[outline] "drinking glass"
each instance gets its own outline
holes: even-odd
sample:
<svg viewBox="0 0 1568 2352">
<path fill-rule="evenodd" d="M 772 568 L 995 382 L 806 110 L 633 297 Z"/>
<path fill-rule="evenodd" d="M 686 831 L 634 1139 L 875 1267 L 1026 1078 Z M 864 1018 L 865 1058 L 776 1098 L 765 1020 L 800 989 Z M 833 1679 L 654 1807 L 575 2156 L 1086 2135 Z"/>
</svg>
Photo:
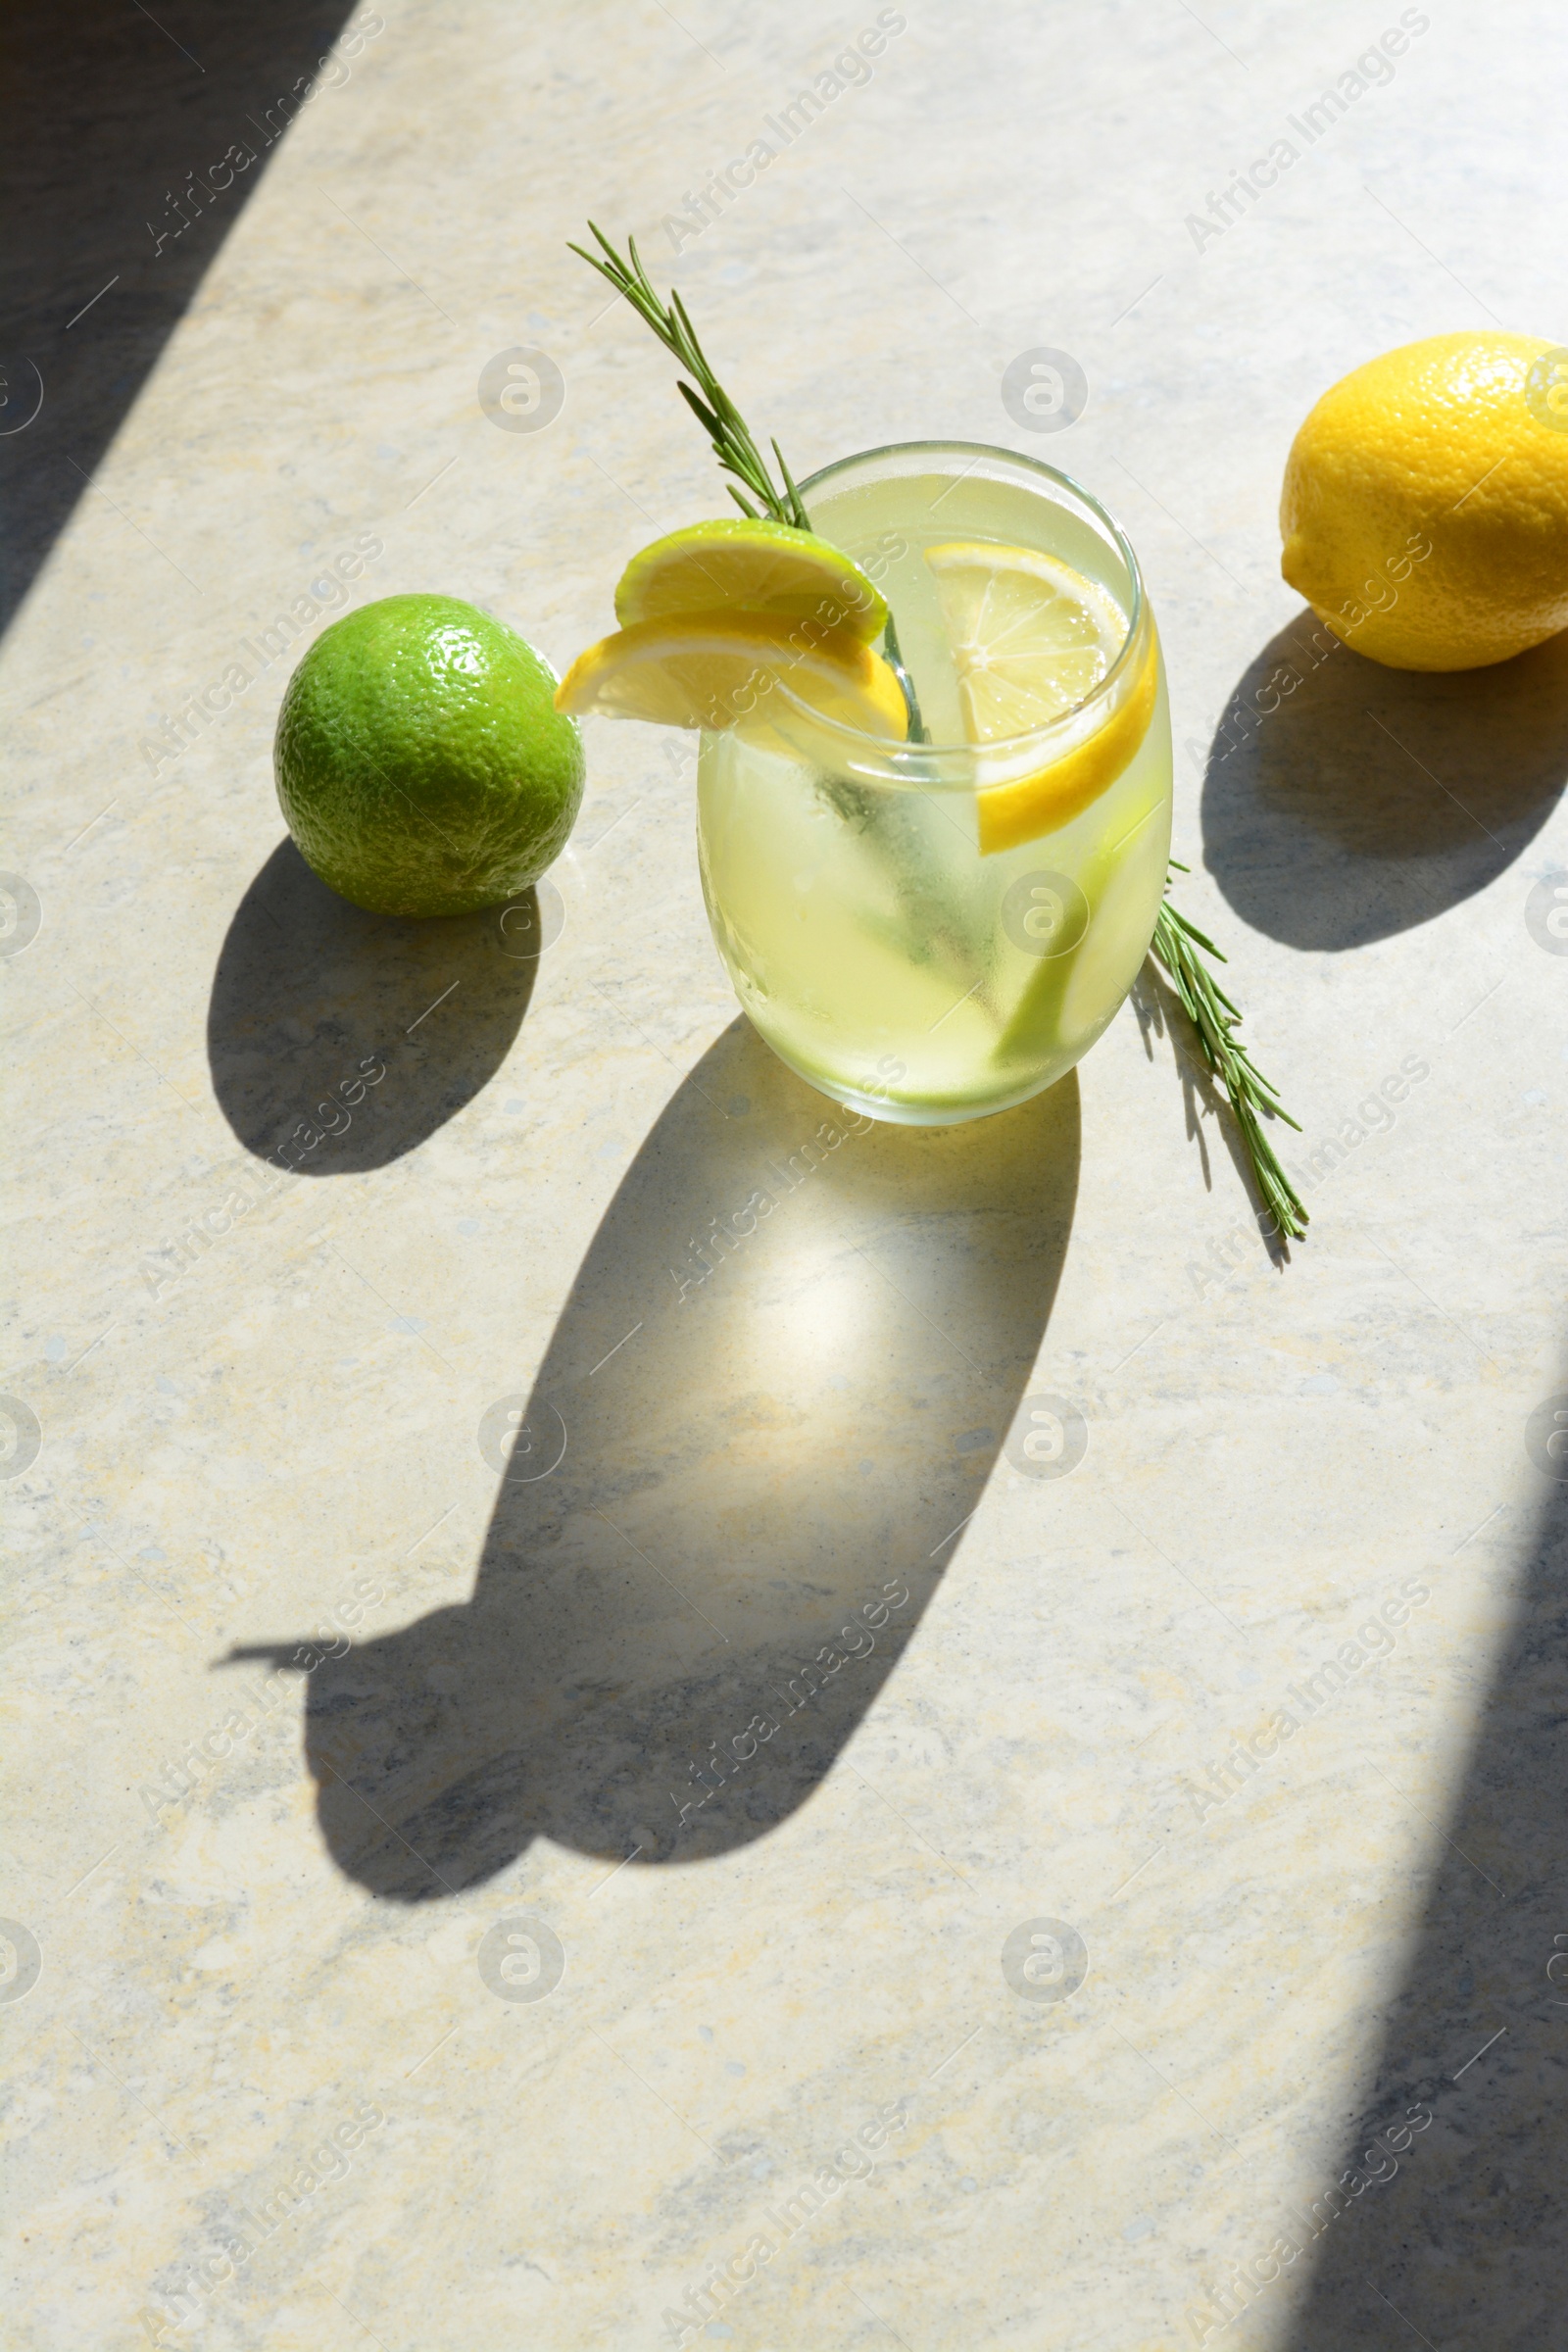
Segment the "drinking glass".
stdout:
<svg viewBox="0 0 1568 2352">
<path fill-rule="evenodd" d="M 1149 948 L 1166 876 L 1171 811 L 1171 747 L 1163 663 L 1135 555 L 1120 528 L 1090 494 L 1047 464 L 984 445 L 927 442 L 880 448 L 829 466 L 801 486 L 813 531 L 858 561 L 887 597 L 929 741 L 900 743 L 823 718 L 781 682 L 767 696 L 766 725 L 702 733 L 698 800 L 701 872 L 712 932 L 746 1013 L 775 1053 L 822 1094 L 876 1117 L 908 1124 L 951 1124 L 1008 1108 L 1054 1083 L 1088 1051 L 1116 1013 Z M 965 742 L 955 663 L 925 549 L 956 542 L 986 542 L 1050 556 L 1107 590 L 1126 622 L 1121 648 L 1090 696 L 1045 727 L 1001 742 Z M 1094 795 L 1060 821 L 1043 777 L 1069 775 L 1076 753 Z"/>
</svg>

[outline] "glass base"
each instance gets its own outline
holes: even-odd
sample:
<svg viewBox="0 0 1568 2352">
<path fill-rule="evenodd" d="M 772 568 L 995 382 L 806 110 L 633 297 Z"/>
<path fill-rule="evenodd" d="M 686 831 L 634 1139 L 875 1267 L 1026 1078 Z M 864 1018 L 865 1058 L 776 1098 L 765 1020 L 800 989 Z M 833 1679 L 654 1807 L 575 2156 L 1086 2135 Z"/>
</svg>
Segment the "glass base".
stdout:
<svg viewBox="0 0 1568 2352">
<path fill-rule="evenodd" d="M 837 1103 L 882 1123 L 910 1127 L 949 1127 L 968 1123 L 1014 1108 L 1038 1096 L 1068 1073 L 1066 1069 L 1053 1068 L 1022 1083 L 1015 1091 L 982 1102 L 948 1104 L 902 1102 L 881 1091 L 868 1091 L 828 1078 L 786 1052 L 744 1005 L 749 1023 L 776 1057 L 812 1089 Z"/>
</svg>

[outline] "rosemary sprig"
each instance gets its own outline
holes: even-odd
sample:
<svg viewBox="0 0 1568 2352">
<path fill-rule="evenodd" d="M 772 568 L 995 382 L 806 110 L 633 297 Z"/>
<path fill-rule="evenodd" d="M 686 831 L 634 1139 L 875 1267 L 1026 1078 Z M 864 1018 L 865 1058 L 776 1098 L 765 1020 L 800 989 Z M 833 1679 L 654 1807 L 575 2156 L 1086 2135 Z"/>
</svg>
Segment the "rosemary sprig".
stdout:
<svg viewBox="0 0 1568 2352">
<path fill-rule="evenodd" d="M 1309 1216 L 1262 1129 L 1259 1113 L 1278 1118 L 1299 1133 L 1299 1125 L 1282 1106 L 1270 1082 L 1264 1079 L 1233 1033 L 1243 1016 L 1200 958 L 1200 949 L 1222 963 L 1228 960 L 1220 950 L 1170 905 L 1168 897 L 1161 901 L 1152 950 L 1168 973 L 1197 1035 L 1208 1068 L 1223 1086 L 1241 1131 L 1260 1194 L 1281 1237 L 1302 1239 Z M 1171 866 L 1184 873 L 1191 870 L 1172 858 Z"/>
<path fill-rule="evenodd" d="M 810 528 L 807 514 L 776 439 L 771 443 L 784 487 L 777 487 L 744 420 L 712 371 L 678 292 L 672 288 L 668 305 L 661 301 L 640 260 L 634 238 L 627 237 L 627 257 L 623 259 L 591 220 L 588 225 L 605 258 L 569 241 L 568 245 L 635 308 L 661 341 L 695 379 L 698 390 L 682 380 L 677 388 L 710 435 L 711 446 L 722 469 L 736 478 L 726 487 L 747 515 L 759 519 L 759 509 L 734 483 L 741 482 L 770 519 L 805 530 Z"/>
<path fill-rule="evenodd" d="M 740 413 L 720 385 L 701 346 L 679 292 L 672 287 L 668 304 L 662 302 L 648 277 L 632 236 L 628 235 L 626 258 L 619 255 L 595 222 L 588 223 L 604 258 L 568 240 L 568 248 L 592 267 L 634 307 L 661 341 L 697 381 L 701 395 L 683 380 L 676 387 L 708 433 L 721 468 L 746 486 L 768 518 L 807 532 L 812 526 L 776 437 L 770 442 L 784 487 L 778 488 Z M 884 653 L 904 695 L 907 710 L 907 739 L 914 743 L 928 740 L 912 680 L 904 662 L 891 611 L 883 634 Z M 732 481 L 725 486 L 746 515 L 759 519 L 759 509 Z"/>
</svg>

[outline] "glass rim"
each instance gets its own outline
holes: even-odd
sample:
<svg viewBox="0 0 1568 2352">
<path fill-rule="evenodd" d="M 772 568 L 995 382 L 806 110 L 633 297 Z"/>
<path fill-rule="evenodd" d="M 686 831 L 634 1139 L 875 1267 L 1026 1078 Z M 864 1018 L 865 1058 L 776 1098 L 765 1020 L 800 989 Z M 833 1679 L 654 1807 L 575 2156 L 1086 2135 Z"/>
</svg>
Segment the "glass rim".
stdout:
<svg viewBox="0 0 1568 2352">
<path fill-rule="evenodd" d="M 1132 590 L 1125 636 L 1108 669 L 1088 694 L 1037 729 L 985 743 L 919 743 L 874 734 L 824 714 L 794 693 L 782 676 L 771 687 L 815 735 L 837 739 L 872 760 L 891 781 L 920 782 L 926 788 L 942 779 L 919 771 L 931 764 L 960 760 L 969 766 L 981 757 L 1014 774 L 1041 748 L 1073 731 L 1085 712 L 1105 701 L 1124 682 L 1147 618 L 1147 597 L 1141 567 L 1128 537 L 1103 504 L 1074 477 L 1039 459 L 998 445 L 932 439 L 881 445 L 829 462 L 797 485 L 804 505 L 811 491 L 847 470 L 884 458 L 901 459 L 922 456 L 996 460 L 1042 478 L 1082 504 L 1108 538 L 1125 566 Z M 953 780 L 955 790 L 985 789 L 966 777 Z"/>
</svg>

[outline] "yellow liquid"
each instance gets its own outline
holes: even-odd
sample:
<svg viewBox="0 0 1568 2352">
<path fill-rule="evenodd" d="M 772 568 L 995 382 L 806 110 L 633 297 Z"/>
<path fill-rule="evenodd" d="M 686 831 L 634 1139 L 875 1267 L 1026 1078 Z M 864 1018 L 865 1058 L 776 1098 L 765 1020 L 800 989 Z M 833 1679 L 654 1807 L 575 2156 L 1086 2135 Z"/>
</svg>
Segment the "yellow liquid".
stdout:
<svg viewBox="0 0 1568 2352">
<path fill-rule="evenodd" d="M 1172 799 L 1169 725 L 1162 672 L 1153 718 L 1128 767 L 1073 821 L 1017 848 L 982 858 L 972 793 L 877 782 L 726 733 L 703 736 L 699 769 L 699 843 L 705 891 L 715 939 L 748 1015 L 778 1055 L 825 1094 L 886 1119 L 947 1124 L 1011 1106 L 1055 1081 L 1087 1052 L 1118 1009 L 1147 951 L 1165 879 Z M 918 472 L 819 493 L 808 500 L 813 527 L 871 570 L 890 603 L 929 734 L 938 744 L 961 741 L 956 679 L 923 548 L 956 539 L 1038 546 L 1101 579 L 1126 609 L 1126 585 L 1103 544 L 1075 517 L 1002 481 Z"/>
</svg>

